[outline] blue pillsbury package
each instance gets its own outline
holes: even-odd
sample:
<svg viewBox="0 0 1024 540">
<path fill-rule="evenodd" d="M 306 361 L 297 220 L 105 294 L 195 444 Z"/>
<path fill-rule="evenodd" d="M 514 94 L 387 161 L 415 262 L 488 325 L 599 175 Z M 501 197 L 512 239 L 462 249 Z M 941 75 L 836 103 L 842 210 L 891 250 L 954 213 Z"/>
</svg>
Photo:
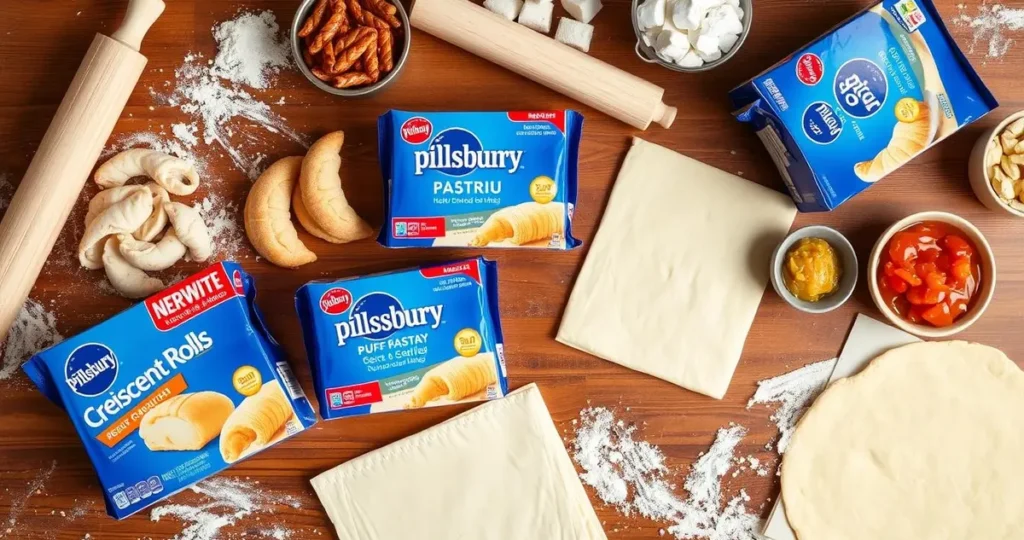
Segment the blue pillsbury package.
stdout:
<svg viewBox="0 0 1024 540">
<path fill-rule="evenodd" d="M 497 298 L 496 263 L 477 258 L 457 262 L 340 280 L 311 282 L 298 289 L 296 303 L 323 419 L 501 398 L 508 390 Z"/>
<path fill-rule="evenodd" d="M 219 263 L 178 283 L 86 331 L 33 356 L 24 366 L 27 375 L 48 398 L 65 410 L 75 426 L 98 475 L 109 515 L 123 519 L 315 424 L 315 414 L 294 377 L 281 349 L 270 335 L 256 307 L 254 282 L 236 263 Z"/>
<path fill-rule="evenodd" d="M 753 126 L 774 160 L 800 211 L 830 211 L 933 145 L 999 106 L 953 41 L 930 0 L 886 0 L 859 13 L 729 94 L 738 119 Z"/>
<path fill-rule="evenodd" d="M 385 221 L 377 242 L 387 247 L 499 247 L 567 250 L 581 244 L 572 234 L 571 225 L 577 197 L 577 165 L 583 118 L 578 112 L 560 111 L 467 112 L 418 113 L 391 110 L 378 121 L 379 150 L 385 193 Z"/>
</svg>

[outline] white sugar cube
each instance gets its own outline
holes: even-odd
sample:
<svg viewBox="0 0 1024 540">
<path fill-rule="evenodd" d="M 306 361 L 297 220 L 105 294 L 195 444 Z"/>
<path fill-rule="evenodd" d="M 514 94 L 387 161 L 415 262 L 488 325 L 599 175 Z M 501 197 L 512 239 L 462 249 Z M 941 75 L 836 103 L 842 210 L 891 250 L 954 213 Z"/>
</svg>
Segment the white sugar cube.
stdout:
<svg viewBox="0 0 1024 540">
<path fill-rule="evenodd" d="M 590 23 L 603 6 L 601 0 L 561 0 L 561 4 L 566 11 L 574 18 L 579 21 L 585 23 Z M 662 13 L 664 13 L 664 8 L 661 9 Z"/>
<path fill-rule="evenodd" d="M 639 26 L 642 31 L 654 28 L 659 28 L 665 23 L 666 7 L 666 0 L 646 0 L 636 9 L 637 21 Z"/>
<path fill-rule="evenodd" d="M 485 0 L 483 6 L 489 10 L 511 21 L 515 20 L 523 6 L 523 0 Z"/>
<path fill-rule="evenodd" d="M 547 34 L 550 32 L 553 12 L 553 3 L 530 1 L 526 1 L 522 8 L 518 18 L 519 23 L 540 33 Z"/>
<path fill-rule="evenodd" d="M 718 37 L 710 34 L 701 34 L 696 41 L 694 49 L 703 56 L 709 56 L 716 53 L 720 54 Z"/>
<path fill-rule="evenodd" d="M 738 40 L 739 36 L 738 34 L 726 34 L 718 37 L 719 41 L 719 48 L 723 54 L 728 52 L 731 50 Z"/>
<path fill-rule="evenodd" d="M 683 58 L 690 49 L 690 44 L 686 35 L 678 31 L 666 28 L 661 31 L 656 39 L 654 47 L 659 56 L 669 62 L 676 62 Z"/>
<path fill-rule="evenodd" d="M 561 17 L 555 35 L 555 39 L 560 42 L 570 46 L 583 52 L 589 52 L 590 45 L 593 35 L 594 28 L 592 25 L 574 20 L 569 18 Z"/>
<path fill-rule="evenodd" d="M 676 63 L 682 67 L 691 68 L 696 68 L 701 66 L 704 64 L 704 60 L 695 52 L 691 50 L 686 55 L 676 62 Z"/>
</svg>

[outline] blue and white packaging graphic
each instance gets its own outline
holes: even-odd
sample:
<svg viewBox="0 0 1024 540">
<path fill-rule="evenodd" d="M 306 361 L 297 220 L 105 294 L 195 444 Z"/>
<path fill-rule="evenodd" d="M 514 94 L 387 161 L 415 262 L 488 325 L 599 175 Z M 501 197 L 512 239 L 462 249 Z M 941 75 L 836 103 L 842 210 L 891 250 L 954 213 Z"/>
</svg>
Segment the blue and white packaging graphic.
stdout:
<svg viewBox="0 0 1024 540">
<path fill-rule="evenodd" d="M 999 106 L 949 34 L 931 0 L 885 0 L 857 14 L 761 74 L 729 93 L 738 120 L 752 125 L 770 153 L 799 209 L 806 212 L 832 210 L 941 140 Z"/>
<path fill-rule="evenodd" d="M 572 236 L 571 226 L 577 198 L 578 157 L 583 117 L 574 111 L 450 112 L 420 113 L 392 110 L 380 117 L 378 124 L 379 156 L 384 183 L 385 221 L 377 242 L 387 247 L 500 247 L 569 250 L 581 244 Z"/>
<path fill-rule="evenodd" d="M 496 263 L 478 257 L 456 262 L 340 280 L 310 282 L 299 289 L 295 301 L 323 419 L 503 398 L 508 388 L 497 296 Z"/>
<path fill-rule="evenodd" d="M 109 515 L 123 519 L 315 424 L 315 415 L 279 346 L 268 331 L 256 306 L 254 280 L 235 263 L 223 262 L 210 267 L 154 295 L 102 323 L 33 356 L 24 366 L 27 375 L 49 399 L 64 409 L 75 426 L 98 475 Z"/>
</svg>

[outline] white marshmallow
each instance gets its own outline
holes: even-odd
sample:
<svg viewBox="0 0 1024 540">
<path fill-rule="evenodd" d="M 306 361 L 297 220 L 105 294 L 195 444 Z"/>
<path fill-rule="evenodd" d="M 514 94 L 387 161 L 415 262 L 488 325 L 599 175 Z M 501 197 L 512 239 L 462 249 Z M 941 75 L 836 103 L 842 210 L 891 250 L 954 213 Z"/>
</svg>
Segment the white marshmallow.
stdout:
<svg viewBox="0 0 1024 540">
<path fill-rule="evenodd" d="M 705 62 L 712 62 L 721 58 L 723 53 L 716 46 L 714 50 L 709 53 L 705 53 L 698 50 L 697 53 Z M 717 42 L 717 38 L 715 41 Z"/>
<path fill-rule="evenodd" d="M 719 41 L 717 36 L 706 34 L 701 34 L 697 40 L 694 49 L 706 60 L 708 59 L 704 56 L 710 56 L 717 53 L 720 57 L 721 53 L 719 49 Z"/>
<path fill-rule="evenodd" d="M 489 10 L 511 21 L 515 20 L 523 6 L 523 0 L 485 0 L 483 6 Z"/>
<path fill-rule="evenodd" d="M 553 3 L 542 1 L 539 2 L 530 0 L 524 4 L 518 17 L 519 23 L 540 33 L 547 34 L 550 32 L 553 12 Z"/>
<path fill-rule="evenodd" d="M 655 49 L 659 56 L 670 62 L 675 62 L 682 58 L 686 53 L 690 51 L 690 45 L 686 35 L 680 32 L 670 29 L 664 29 L 659 33 L 655 43 Z"/>
<path fill-rule="evenodd" d="M 561 16 L 555 35 L 556 40 L 570 46 L 583 52 L 589 52 L 594 29 L 592 25 L 567 18 Z"/>
<path fill-rule="evenodd" d="M 641 37 L 644 43 L 649 47 L 653 47 L 656 39 L 661 30 L 656 27 L 654 28 L 650 28 L 642 32 Z"/>
<path fill-rule="evenodd" d="M 679 60 L 676 63 L 682 67 L 691 68 L 696 68 L 701 66 L 704 64 L 704 60 L 694 51 L 690 51 Z"/>
<path fill-rule="evenodd" d="M 585 23 L 590 23 L 597 14 L 603 7 L 601 0 L 561 0 L 561 4 L 566 11 L 574 18 L 579 21 Z"/>
<path fill-rule="evenodd" d="M 742 32 L 743 26 L 739 18 L 731 6 L 719 6 L 708 11 L 701 24 L 700 31 L 703 34 L 718 36 L 725 34 L 738 34 Z"/>
<path fill-rule="evenodd" d="M 636 15 L 639 27 L 643 31 L 653 28 L 659 28 L 665 23 L 666 5 L 666 0 L 645 0 L 637 9 Z"/>
<path fill-rule="evenodd" d="M 676 0 L 671 7 L 672 13 L 671 19 L 674 25 L 681 30 L 690 31 L 697 30 L 700 26 L 706 10 L 699 0 Z"/>
<path fill-rule="evenodd" d="M 719 48 L 723 54 L 728 52 L 731 50 L 738 40 L 739 36 L 738 34 L 726 34 L 718 37 L 719 41 Z"/>
</svg>

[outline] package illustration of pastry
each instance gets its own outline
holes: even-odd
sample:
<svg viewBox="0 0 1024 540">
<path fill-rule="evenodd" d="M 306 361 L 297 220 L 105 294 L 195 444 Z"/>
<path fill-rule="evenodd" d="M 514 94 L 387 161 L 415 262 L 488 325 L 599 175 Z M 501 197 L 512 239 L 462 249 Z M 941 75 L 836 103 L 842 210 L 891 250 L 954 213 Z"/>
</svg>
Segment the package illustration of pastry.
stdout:
<svg viewBox="0 0 1024 540">
<path fill-rule="evenodd" d="M 497 399 L 506 395 L 508 386 L 498 308 L 496 263 L 477 258 L 448 263 L 347 279 L 309 282 L 296 293 L 296 304 L 322 416 L 326 419 L 456 403 Z"/>
<path fill-rule="evenodd" d="M 885 0 L 856 15 L 761 74 L 730 92 L 737 119 L 751 125 L 767 148 L 800 211 L 827 211 L 835 208 L 940 141 L 999 106 L 949 34 L 931 0 Z"/>
<path fill-rule="evenodd" d="M 393 110 L 380 117 L 378 124 L 379 150 L 385 193 L 385 222 L 377 241 L 387 247 L 491 247 L 569 250 L 581 244 L 572 236 L 571 225 L 577 197 L 577 165 L 583 118 L 575 111 L 460 112 L 418 113 Z"/>
<path fill-rule="evenodd" d="M 254 280 L 235 263 L 224 262 L 212 266 L 148 298 L 104 322 L 33 356 L 24 366 L 25 372 L 47 397 L 66 411 L 76 428 L 97 473 L 110 516 L 122 519 L 221 471 L 233 463 L 316 424 L 315 414 L 293 375 L 282 351 L 267 329 L 255 304 Z"/>
</svg>

